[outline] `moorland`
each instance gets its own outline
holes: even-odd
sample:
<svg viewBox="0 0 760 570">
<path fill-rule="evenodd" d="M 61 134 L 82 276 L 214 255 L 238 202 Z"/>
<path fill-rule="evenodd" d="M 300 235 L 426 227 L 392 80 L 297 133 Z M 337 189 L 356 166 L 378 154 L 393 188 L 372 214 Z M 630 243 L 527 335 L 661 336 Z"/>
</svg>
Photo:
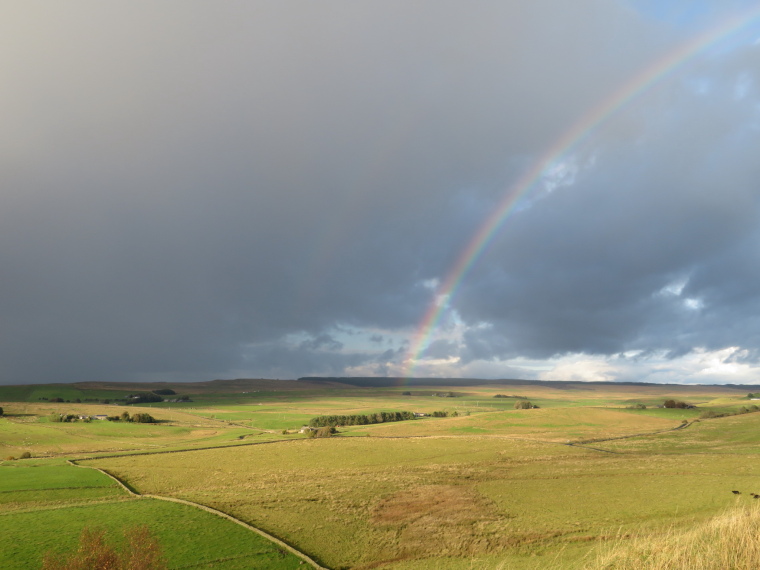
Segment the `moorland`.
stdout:
<svg viewBox="0 0 760 570">
<path fill-rule="evenodd" d="M 45 552 L 61 556 L 75 548 L 82 528 L 101 528 L 117 542 L 124 526 L 146 524 L 162 546 L 170 568 L 294 568 L 298 567 L 420 569 L 447 568 L 584 568 L 625 567 L 615 553 L 635 545 L 639 553 L 665 533 L 671 541 L 740 513 L 751 519 L 756 513 L 755 493 L 760 493 L 760 414 L 751 393 L 760 387 L 427 379 L 423 380 L 306 378 L 297 381 L 241 380 L 164 384 L 82 383 L 0 387 L 0 568 L 40 568 Z"/>
</svg>

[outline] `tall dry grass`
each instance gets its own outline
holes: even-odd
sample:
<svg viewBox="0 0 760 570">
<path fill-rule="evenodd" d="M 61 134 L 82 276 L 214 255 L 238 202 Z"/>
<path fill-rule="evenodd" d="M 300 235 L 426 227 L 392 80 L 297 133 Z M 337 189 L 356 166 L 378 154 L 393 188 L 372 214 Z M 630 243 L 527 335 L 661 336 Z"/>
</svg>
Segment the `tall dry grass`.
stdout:
<svg viewBox="0 0 760 570">
<path fill-rule="evenodd" d="M 687 530 L 670 530 L 658 535 L 637 536 L 632 538 L 621 538 L 597 551 L 596 559 L 585 566 L 586 570 L 752 570 L 760 568 L 760 504 L 739 506 Z"/>
</svg>

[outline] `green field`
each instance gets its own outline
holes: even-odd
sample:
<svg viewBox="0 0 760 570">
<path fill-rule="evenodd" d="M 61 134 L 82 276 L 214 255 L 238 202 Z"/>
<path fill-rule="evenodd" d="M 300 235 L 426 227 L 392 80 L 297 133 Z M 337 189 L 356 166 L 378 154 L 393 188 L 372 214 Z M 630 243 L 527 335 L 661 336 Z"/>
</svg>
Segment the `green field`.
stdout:
<svg viewBox="0 0 760 570">
<path fill-rule="evenodd" d="M 0 568 L 39 568 L 45 553 L 64 555 L 75 548 L 80 534 L 85 527 L 105 530 L 115 543 L 123 542 L 122 529 L 145 524 L 163 546 L 168 562 L 173 569 L 187 567 L 236 569 L 241 568 L 296 568 L 300 560 L 267 540 L 229 521 L 190 506 L 151 499 L 130 497 L 117 483 L 97 470 L 73 466 L 59 461 L 29 460 L 3 464 L 0 470 Z M 189 542 L 182 537 L 193 537 Z"/>
<path fill-rule="evenodd" d="M 245 528 L 186 505 L 132 497 L 101 472 L 70 466 L 64 459 L 77 458 L 80 464 L 106 469 L 139 493 L 188 500 L 220 510 L 280 538 L 329 568 L 579 568 L 591 565 L 608 538 L 635 533 L 645 536 L 687 529 L 738 504 L 751 503 L 750 493 L 760 492 L 760 412 L 705 419 L 705 413 L 733 414 L 750 405 L 746 390 L 732 387 L 535 383 L 408 387 L 381 387 L 273 381 L 234 381 L 171 385 L 180 394 L 190 394 L 194 401 L 127 408 L 130 412 L 149 411 L 160 423 L 140 424 L 101 421 L 62 423 L 48 422 L 50 412 L 119 415 L 125 407 L 113 404 L 39 401 L 53 392 L 85 399 L 145 390 L 145 386 L 104 384 L 0 389 L 6 416 L 0 419 L 0 452 L 6 457 L 29 451 L 33 458 L 0 463 L 0 549 L 15 566 L 0 558 L 0 567 L 36 568 L 44 550 L 70 551 L 84 526 L 100 526 L 118 537 L 120 527 L 149 520 L 173 567 L 290 568 L 301 561 Z M 297 430 L 317 415 L 371 414 L 382 411 L 412 411 L 429 415 L 408 421 L 339 427 L 337 436 L 313 440 Z M 668 398 L 697 406 L 686 410 L 658 407 Z M 515 409 L 516 396 L 529 399 L 538 409 Z M 449 417 L 429 417 L 433 411 L 448 411 Z M 178 537 L 187 533 L 195 538 L 192 544 Z"/>
</svg>

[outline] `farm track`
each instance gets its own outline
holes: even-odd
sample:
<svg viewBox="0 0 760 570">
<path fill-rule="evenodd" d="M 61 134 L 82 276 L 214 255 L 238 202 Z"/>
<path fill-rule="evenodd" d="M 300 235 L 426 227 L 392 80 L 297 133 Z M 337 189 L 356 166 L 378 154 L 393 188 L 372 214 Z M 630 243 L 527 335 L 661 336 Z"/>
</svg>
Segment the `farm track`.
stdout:
<svg viewBox="0 0 760 570">
<path fill-rule="evenodd" d="M 252 525 L 223 512 L 208 506 L 198 503 L 181 499 L 148 494 L 141 494 L 112 474 L 102 469 L 96 467 L 79 465 L 75 460 L 67 460 L 68 463 L 74 466 L 86 469 L 93 469 L 102 473 L 114 481 L 133 498 L 147 498 L 183 504 L 206 511 L 217 516 L 224 518 L 260 535 L 264 538 L 274 543 L 281 548 L 286 550 L 309 564 L 313 567 L 319 570 L 330 570 L 320 565 L 309 556 L 278 538 Z"/>
</svg>

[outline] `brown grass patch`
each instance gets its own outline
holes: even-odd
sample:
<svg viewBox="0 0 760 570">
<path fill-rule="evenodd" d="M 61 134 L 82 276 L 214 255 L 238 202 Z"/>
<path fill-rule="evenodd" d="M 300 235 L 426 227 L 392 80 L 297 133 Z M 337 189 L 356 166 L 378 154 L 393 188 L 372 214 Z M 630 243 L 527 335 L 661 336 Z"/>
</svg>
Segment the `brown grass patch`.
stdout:
<svg viewBox="0 0 760 570">
<path fill-rule="evenodd" d="M 373 523 L 381 525 L 403 525 L 422 522 L 436 525 L 443 524 L 453 525 L 462 524 L 471 524 L 480 520 L 489 520 L 493 518 L 486 513 L 490 510 L 481 496 L 471 489 L 460 486 L 442 485 L 427 485 L 401 491 L 381 501 L 377 506 L 373 515 Z"/>
<path fill-rule="evenodd" d="M 389 530 L 395 530 L 396 542 L 384 554 L 390 559 L 426 558 L 432 555 L 459 556 L 489 551 L 494 546 L 488 535 L 501 538 L 504 531 L 505 517 L 496 513 L 493 503 L 471 488 L 453 485 L 425 485 L 403 490 L 381 500 L 376 506 L 372 515 L 372 522 Z"/>
</svg>

